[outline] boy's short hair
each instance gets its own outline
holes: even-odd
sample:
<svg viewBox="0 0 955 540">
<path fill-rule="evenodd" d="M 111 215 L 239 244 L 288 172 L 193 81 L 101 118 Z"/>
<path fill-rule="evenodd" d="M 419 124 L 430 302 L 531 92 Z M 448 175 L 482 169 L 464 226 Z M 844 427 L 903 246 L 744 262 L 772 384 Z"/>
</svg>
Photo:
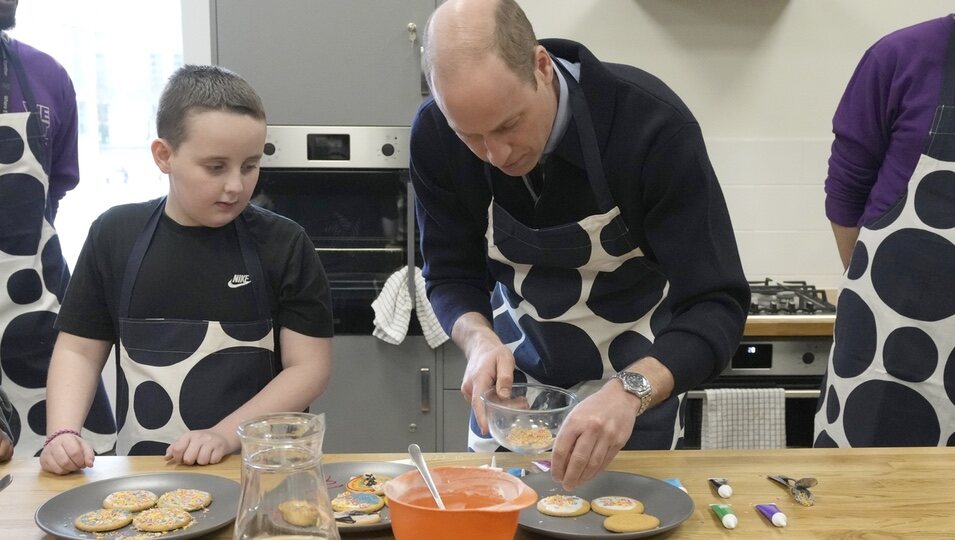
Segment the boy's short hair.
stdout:
<svg viewBox="0 0 955 540">
<path fill-rule="evenodd" d="M 168 142 L 173 150 L 177 150 L 186 137 L 186 120 L 190 113 L 218 110 L 223 110 L 251 116 L 264 122 L 266 118 L 264 107 L 260 98 L 250 84 L 237 74 L 225 68 L 209 65 L 184 65 L 172 75 L 166 85 L 160 98 L 157 114 L 157 135 Z"/>
</svg>

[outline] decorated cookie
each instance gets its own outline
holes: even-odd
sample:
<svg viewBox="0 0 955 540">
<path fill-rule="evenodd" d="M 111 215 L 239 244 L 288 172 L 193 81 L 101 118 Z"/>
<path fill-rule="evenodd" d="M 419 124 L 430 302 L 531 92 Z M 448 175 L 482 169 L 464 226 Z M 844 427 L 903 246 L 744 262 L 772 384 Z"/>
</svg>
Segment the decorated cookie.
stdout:
<svg viewBox="0 0 955 540">
<path fill-rule="evenodd" d="M 314 527 L 318 526 L 319 518 L 319 510 L 318 506 L 310 502 L 303 500 L 288 500 L 278 504 L 278 509 L 287 523 L 300 527 Z"/>
<path fill-rule="evenodd" d="M 191 514 L 180 508 L 167 507 L 165 508 L 154 508 L 145 510 L 136 515 L 132 520 L 133 525 L 137 530 L 149 532 L 163 532 L 175 530 L 186 526 L 193 521 Z"/>
<path fill-rule="evenodd" d="M 384 506 L 384 502 L 382 498 L 372 493 L 360 492 L 356 493 L 345 491 L 334 498 L 331 502 L 332 507 L 335 512 L 362 512 L 367 513 L 376 512 Z"/>
<path fill-rule="evenodd" d="M 134 490 L 132 491 L 119 491 L 109 494 L 104 500 L 102 504 L 103 508 L 108 509 L 121 509 L 133 512 L 142 511 L 155 505 L 157 501 L 157 495 L 151 491 L 141 490 Z"/>
<path fill-rule="evenodd" d="M 642 513 L 644 510 L 644 505 L 638 500 L 623 496 L 605 496 L 596 498 L 591 501 L 591 509 L 597 513 L 606 516 L 622 513 Z"/>
<path fill-rule="evenodd" d="M 147 540 L 160 537 L 166 534 L 162 532 L 134 532 L 136 533 L 125 534 L 120 536 L 115 539 L 117 540 Z"/>
<path fill-rule="evenodd" d="M 609 516 L 605 519 L 603 525 L 608 531 L 621 533 L 630 532 L 647 531 L 659 527 L 660 523 L 658 518 L 649 514 L 633 513 L 620 513 Z"/>
<path fill-rule="evenodd" d="M 204 491 L 193 489 L 184 489 L 180 488 L 175 490 L 164 493 L 159 497 L 157 505 L 161 508 L 177 508 L 189 511 L 193 511 L 198 510 L 207 506 L 212 503 L 212 497 L 210 493 Z"/>
<path fill-rule="evenodd" d="M 541 513 L 552 516 L 561 517 L 572 517 L 586 514 L 590 509 L 590 502 L 574 495 L 552 495 L 540 499 L 537 504 L 537 508 Z"/>
<path fill-rule="evenodd" d="M 80 530 L 90 532 L 102 532 L 109 531 L 121 528 L 129 524 L 133 520 L 132 513 L 126 510 L 118 509 L 100 509 L 85 513 L 77 517 L 74 522 L 75 527 Z"/>
<path fill-rule="evenodd" d="M 369 492 L 378 495 L 382 495 L 384 491 L 384 485 L 391 477 L 379 475 L 372 473 L 365 473 L 365 474 L 352 477 L 346 484 L 346 489 L 353 492 Z"/>
<path fill-rule="evenodd" d="M 339 527 L 349 527 L 376 524 L 380 522 L 381 518 L 378 512 L 367 513 L 357 512 L 335 512 L 334 517 L 336 522 Z"/>
</svg>

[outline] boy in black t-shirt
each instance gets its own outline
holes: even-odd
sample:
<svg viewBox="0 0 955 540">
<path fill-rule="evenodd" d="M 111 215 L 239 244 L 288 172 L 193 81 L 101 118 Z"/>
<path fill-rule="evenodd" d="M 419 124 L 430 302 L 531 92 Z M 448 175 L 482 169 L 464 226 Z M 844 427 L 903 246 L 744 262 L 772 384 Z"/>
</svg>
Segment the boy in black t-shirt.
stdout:
<svg viewBox="0 0 955 540">
<path fill-rule="evenodd" d="M 157 114 L 157 139 L 150 148 L 158 168 L 169 176 L 169 195 L 159 200 L 113 207 L 92 224 L 57 320 L 60 334 L 53 352 L 47 388 L 48 437 L 39 460 L 43 469 L 60 475 L 93 465 L 93 451 L 78 433 L 111 346 L 115 346 L 117 361 L 117 455 L 160 454 L 173 463 L 212 464 L 240 448 L 236 427 L 245 420 L 270 412 L 303 410 L 324 391 L 330 376 L 332 321 L 327 278 L 305 230 L 293 222 L 248 203 L 256 184 L 266 131 L 265 114 L 259 97 L 247 82 L 228 70 L 210 66 L 184 66 L 172 76 L 162 95 Z"/>
</svg>

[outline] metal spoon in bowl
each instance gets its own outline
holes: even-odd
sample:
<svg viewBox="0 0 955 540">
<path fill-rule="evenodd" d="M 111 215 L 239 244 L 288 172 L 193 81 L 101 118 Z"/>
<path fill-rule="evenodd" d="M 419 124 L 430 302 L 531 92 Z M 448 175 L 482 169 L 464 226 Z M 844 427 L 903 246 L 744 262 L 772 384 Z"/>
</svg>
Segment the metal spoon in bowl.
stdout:
<svg viewBox="0 0 955 540">
<path fill-rule="evenodd" d="M 413 462 L 417 468 L 434 499 L 438 508 L 444 510 L 445 506 L 439 494 L 428 467 L 425 461 L 419 446 L 413 443 L 408 448 L 408 452 Z"/>
</svg>

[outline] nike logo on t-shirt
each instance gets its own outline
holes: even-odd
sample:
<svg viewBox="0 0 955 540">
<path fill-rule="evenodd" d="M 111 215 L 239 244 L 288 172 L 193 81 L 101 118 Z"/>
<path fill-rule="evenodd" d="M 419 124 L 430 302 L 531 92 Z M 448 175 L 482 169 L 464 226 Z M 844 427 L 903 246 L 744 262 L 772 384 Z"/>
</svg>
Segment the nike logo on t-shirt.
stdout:
<svg viewBox="0 0 955 540">
<path fill-rule="evenodd" d="M 250 276 L 248 275 L 244 275 L 236 274 L 227 284 L 229 288 L 237 288 L 242 287 L 251 283 Z"/>
</svg>

